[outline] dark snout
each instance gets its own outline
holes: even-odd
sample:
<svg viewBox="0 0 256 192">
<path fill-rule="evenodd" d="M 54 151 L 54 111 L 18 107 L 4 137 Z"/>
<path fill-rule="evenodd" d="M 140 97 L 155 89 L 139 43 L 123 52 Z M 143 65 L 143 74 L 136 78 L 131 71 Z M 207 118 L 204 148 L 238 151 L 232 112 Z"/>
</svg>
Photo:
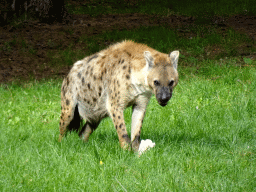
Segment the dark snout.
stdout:
<svg viewBox="0 0 256 192">
<path fill-rule="evenodd" d="M 166 106 L 168 102 L 172 96 L 172 90 L 167 87 L 163 87 L 159 90 L 161 91 L 156 95 L 156 98 L 158 102 L 161 106 Z"/>
</svg>

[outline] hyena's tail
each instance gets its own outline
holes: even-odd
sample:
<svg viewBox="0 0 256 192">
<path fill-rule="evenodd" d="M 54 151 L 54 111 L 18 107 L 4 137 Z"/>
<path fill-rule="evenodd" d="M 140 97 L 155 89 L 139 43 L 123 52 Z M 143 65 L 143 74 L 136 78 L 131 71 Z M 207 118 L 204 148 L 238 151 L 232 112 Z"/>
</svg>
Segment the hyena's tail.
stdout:
<svg viewBox="0 0 256 192">
<path fill-rule="evenodd" d="M 69 132 L 70 131 L 74 131 L 78 132 L 80 130 L 80 126 L 82 122 L 82 119 L 79 114 L 78 110 L 78 106 L 77 104 L 74 111 L 74 115 L 73 118 L 70 123 L 68 127 Z"/>
</svg>

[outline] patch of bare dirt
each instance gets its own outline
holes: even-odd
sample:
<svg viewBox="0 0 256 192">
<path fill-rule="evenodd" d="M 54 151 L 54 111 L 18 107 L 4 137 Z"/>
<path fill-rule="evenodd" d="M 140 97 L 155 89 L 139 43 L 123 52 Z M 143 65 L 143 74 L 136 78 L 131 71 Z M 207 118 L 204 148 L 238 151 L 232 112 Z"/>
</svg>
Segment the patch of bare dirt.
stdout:
<svg viewBox="0 0 256 192">
<path fill-rule="evenodd" d="M 19 80 L 28 80 L 32 78 L 39 80 L 45 78 L 62 77 L 67 74 L 70 69 L 70 66 L 61 65 L 53 66 L 49 64 L 49 58 L 47 54 L 56 52 L 60 49 L 67 49 L 71 43 L 77 48 L 86 51 L 86 46 L 78 42 L 80 37 L 85 34 L 89 37 L 106 31 L 117 30 L 126 30 L 138 28 L 142 26 L 160 26 L 164 25 L 177 30 L 180 35 L 190 38 L 197 35 L 191 32 L 188 28 L 197 26 L 197 23 L 195 17 L 176 16 L 172 15 L 167 17 L 163 17 L 151 15 L 136 14 L 112 14 L 95 17 L 91 17 L 87 15 L 74 15 L 69 24 L 54 23 L 50 25 L 36 21 L 29 21 L 6 26 L 0 28 L 0 83 L 6 83 Z M 212 18 L 210 23 L 206 24 L 210 27 L 214 27 L 223 32 L 230 27 L 243 33 L 247 33 L 252 40 L 252 45 L 243 45 L 246 46 L 252 46 L 254 41 L 256 40 L 256 16 L 248 16 L 237 15 L 227 18 L 216 17 Z M 218 52 L 222 50 L 215 50 Z M 255 55 L 250 56 L 255 57 Z"/>
</svg>

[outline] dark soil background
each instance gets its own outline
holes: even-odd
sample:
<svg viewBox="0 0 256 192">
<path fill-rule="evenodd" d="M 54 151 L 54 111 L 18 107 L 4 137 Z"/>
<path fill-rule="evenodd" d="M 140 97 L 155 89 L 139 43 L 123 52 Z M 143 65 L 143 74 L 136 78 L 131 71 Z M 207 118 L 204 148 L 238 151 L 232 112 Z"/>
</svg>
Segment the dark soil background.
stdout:
<svg viewBox="0 0 256 192">
<path fill-rule="evenodd" d="M 185 30 L 193 26 L 198 25 L 197 19 L 193 17 L 177 16 L 172 15 L 167 17 L 152 15 L 145 15 L 134 13 L 136 14 L 119 14 L 103 15 L 96 17 L 91 17 L 88 15 L 73 15 L 68 24 L 54 23 L 51 25 L 37 21 L 23 21 L 15 25 L 7 25 L 0 28 L 0 83 L 9 83 L 13 81 L 28 80 L 34 79 L 39 80 L 43 78 L 55 78 L 62 77 L 67 74 L 72 66 L 62 65 L 52 66 L 49 62 L 50 58 L 46 54 L 56 52 L 60 49 L 64 50 L 71 44 L 75 45 L 76 49 L 80 49 L 84 50 L 86 56 L 86 45 L 82 45 L 78 43 L 79 37 L 86 34 L 89 37 L 106 31 L 134 29 L 143 26 L 159 26 L 163 25 L 177 30 L 180 35 L 189 38 L 197 35 Z M 203 25 L 209 25 L 209 27 L 216 27 L 220 34 L 231 28 L 247 35 L 251 38 L 253 44 L 246 44 L 239 48 L 237 55 L 247 56 L 253 59 L 256 59 L 256 54 L 246 51 L 250 46 L 255 46 L 256 36 L 256 16 L 236 15 L 227 18 L 215 17 L 208 19 L 208 23 L 203 23 Z M 114 42 L 106 42 L 107 45 Z"/>
</svg>

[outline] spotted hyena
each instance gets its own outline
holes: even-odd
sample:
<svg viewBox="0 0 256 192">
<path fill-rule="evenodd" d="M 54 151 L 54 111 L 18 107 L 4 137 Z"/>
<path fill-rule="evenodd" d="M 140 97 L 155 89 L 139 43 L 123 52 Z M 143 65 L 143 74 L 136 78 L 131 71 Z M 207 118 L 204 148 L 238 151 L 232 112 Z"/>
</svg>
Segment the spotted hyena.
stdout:
<svg viewBox="0 0 256 192">
<path fill-rule="evenodd" d="M 165 106 L 171 97 L 174 88 L 178 82 L 177 64 L 178 64 L 179 51 L 172 51 L 169 55 L 157 51 L 143 44 L 136 43 L 132 41 L 124 41 L 115 44 L 101 51 L 76 62 L 63 82 L 61 92 L 61 107 L 62 111 L 60 119 L 60 130 L 59 141 L 61 141 L 67 130 L 79 130 L 79 135 L 83 141 L 87 141 L 90 135 L 98 126 L 102 119 L 109 116 L 112 120 L 118 135 L 120 144 L 123 149 L 131 146 L 134 151 L 138 151 L 142 124 L 146 109 L 152 93 L 155 95 L 158 102 L 161 106 Z M 128 136 L 124 119 L 124 110 L 131 105 L 133 110 L 132 116 L 131 135 L 131 140 Z M 82 118 L 86 121 L 85 125 L 80 129 L 80 125 Z"/>
</svg>

